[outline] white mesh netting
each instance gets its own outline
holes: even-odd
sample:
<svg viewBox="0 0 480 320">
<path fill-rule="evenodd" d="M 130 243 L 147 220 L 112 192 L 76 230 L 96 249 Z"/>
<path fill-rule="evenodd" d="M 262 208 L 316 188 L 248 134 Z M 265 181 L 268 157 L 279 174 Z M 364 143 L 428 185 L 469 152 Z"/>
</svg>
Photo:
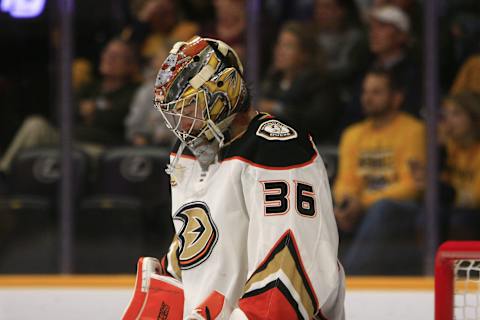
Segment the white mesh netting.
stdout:
<svg viewBox="0 0 480 320">
<path fill-rule="evenodd" d="M 480 320 L 480 260 L 456 260 L 454 266 L 454 319 L 459 320 Z"/>
</svg>

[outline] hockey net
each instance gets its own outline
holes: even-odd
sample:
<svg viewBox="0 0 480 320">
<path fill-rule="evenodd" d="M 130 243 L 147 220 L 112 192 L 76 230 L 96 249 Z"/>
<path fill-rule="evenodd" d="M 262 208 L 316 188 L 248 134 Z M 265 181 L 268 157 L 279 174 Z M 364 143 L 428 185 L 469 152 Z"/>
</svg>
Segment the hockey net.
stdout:
<svg viewBox="0 0 480 320">
<path fill-rule="evenodd" d="M 437 252 L 435 264 L 435 320 L 480 320 L 480 242 L 470 241 L 448 241 L 441 245 Z"/>
</svg>

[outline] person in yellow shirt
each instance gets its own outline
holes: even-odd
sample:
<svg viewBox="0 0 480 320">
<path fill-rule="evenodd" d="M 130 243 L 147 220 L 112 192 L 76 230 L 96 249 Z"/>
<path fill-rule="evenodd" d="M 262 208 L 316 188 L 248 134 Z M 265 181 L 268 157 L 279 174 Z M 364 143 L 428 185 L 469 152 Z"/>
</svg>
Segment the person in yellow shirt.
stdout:
<svg viewBox="0 0 480 320">
<path fill-rule="evenodd" d="M 445 98 L 442 105 L 442 116 L 438 128 L 438 136 L 440 156 L 439 197 L 440 206 L 439 211 L 441 242 L 448 239 L 461 240 L 480 240 L 480 94 L 469 91 L 464 91 L 459 93 L 450 95 Z M 413 171 L 413 175 L 419 188 L 423 188 L 426 183 L 426 171 L 424 166 L 417 166 Z"/>
<path fill-rule="evenodd" d="M 466 91 L 447 97 L 444 101 L 442 108 L 443 120 L 440 125 L 441 137 L 446 148 L 446 168 L 442 174 L 443 181 L 449 184 L 455 192 L 454 204 L 448 215 L 449 220 L 449 232 L 447 236 L 452 239 L 475 240 L 480 240 L 480 204 L 480 94 Z"/>
<path fill-rule="evenodd" d="M 480 54 L 476 54 L 469 57 L 459 70 L 456 76 L 450 91 L 450 94 L 455 95 L 466 91 L 470 91 L 480 93 Z"/>
<path fill-rule="evenodd" d="M 415 242 L 415 226 L 419 210 L 414 201 L 422 194 L 411 175 L 411 166 L 425 163 L 425 129 L 421 121 L 399 110 L 404 96 L 402 88 L 397 88 L 390 72 L 380 69 L 372 69 L 364 77 L 361 101 L 367 119 L 347 128 L 342 135 L 339 150 L 339 170 L 334 186 L 335 214 L 339 228 L 342 232 L 351 234 L 353 238 L 343 260 L 346 271 L 350 274 L 399 274 L 420 272 L 420 263 L 416 264 L 412 263 L 413 257 L 420 262 L 419 250 Z"/>
</svg>

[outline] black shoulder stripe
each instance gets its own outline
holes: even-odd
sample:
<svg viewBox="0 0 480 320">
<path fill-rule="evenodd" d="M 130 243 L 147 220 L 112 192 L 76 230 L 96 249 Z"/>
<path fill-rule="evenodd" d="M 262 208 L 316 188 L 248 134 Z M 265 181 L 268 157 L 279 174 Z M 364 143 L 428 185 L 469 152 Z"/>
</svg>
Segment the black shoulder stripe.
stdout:
<svg viewBox="0 0 480 320">
<path fill-rule="evenodd" d="M 276 168 L 287 168 L 299 166 L 312 162 L 316 156 L 316 152 L 308 135 L 305 131 L 294 128 L 284 122 L 271 117 L 263 118 L 258 116 L 251 121 L 251 124 L 243 136 L 224 149 L 221 155 L 222 160 L 238 158 L 261 167 Z M 268 126 L 278 126 L 285 125 L 276 132 L 268 129 L 266 133 L 257 133 L 262 130 L 262 125 L 267 123 Z M 272 139 L 268 139 L 268 134 L 272 135 Z M 295 131 L 289 133 L 288 128 Z M 276 135 L 282 136 L 276 139 Z"/>
</svg>

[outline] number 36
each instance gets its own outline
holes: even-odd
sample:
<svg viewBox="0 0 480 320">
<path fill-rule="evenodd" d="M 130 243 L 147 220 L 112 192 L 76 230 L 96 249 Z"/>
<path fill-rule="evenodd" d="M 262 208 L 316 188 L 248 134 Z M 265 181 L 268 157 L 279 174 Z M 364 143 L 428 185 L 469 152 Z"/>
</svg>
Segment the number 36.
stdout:
<svg viewBox="0 0 480 320">
<path fill-rule="evenodd" d="M 290 185 L 287 181 L 279 180 L 271 181 L 260 181 L 263 187 L 265 211 L 265 215 L 269 216 L 272 215 L 282 215 L 287 213 L 290 208 L 290 202 L 289 198 L 290 192 Z M 295 208 L 298 213 L 303 216 L 312 217 L 316 215 L 315 200 L 315 196 L 312 185 L 294 180 L 293 182 L 295 191 Z"/>
</svg>

